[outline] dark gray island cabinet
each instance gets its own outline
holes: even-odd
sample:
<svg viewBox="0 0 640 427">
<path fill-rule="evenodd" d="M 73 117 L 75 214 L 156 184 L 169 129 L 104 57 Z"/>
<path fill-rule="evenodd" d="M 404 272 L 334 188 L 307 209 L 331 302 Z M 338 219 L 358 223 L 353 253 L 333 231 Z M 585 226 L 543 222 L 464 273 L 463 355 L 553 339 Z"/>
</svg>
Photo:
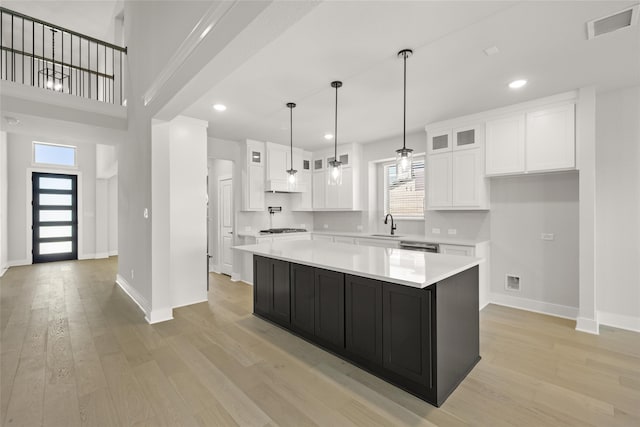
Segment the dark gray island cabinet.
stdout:
<svg viewBox="0 0 640 427">
<path fill-rule="evenodd" d="M 274 323 L 436 406 L 440 406 L 480 359 L 479 350 L 478 271 L 477 265 L 422 288 L 392 283 L 291 262 L 254 255 L 254 314 Z"/>
</svg>

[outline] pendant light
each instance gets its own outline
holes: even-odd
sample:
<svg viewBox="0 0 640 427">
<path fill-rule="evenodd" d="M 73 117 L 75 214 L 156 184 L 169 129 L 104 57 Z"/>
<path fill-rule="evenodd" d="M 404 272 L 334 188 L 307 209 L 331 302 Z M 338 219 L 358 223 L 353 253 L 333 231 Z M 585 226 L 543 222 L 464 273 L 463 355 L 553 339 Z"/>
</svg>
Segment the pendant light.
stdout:
<svg viewBox="0 0 640 427">
<path fill-rule="evenodd" d="M 293 135 L 292 126 L 292 111 L 296 106 L 296 104 L 291 102 L 286 104 L 286 105 L 290 110 L 290 168 L 286 171 L 288 175 L 288 186 L 289 190 L 294 190 L 297 184 L 297 179 L 296 175 L 297 171 L 293 167 L 293 138 L 292 133 Z"/>
<path fill-rule="evenodd" d="M 402 57 L 404 62 L 404 93 L 403 116 L 403 148 L 396 150 L 396 181 L 405 181 L 413 179 L 413 149 L 406 148 L 406 61 L 414 52 L 410 49 L 405 49 L 398 52 L 398 57 Z"/>
<path fill-rule="evenodd" d="M 337 155 L 337 134 L 337 120 L 338 98 L 338 88 L 342 87 L 342 82 L 338 81 L 331 82 L 331 87 L 336 88 L 335 115 L 334 144 L 334 156 L 333 160 L 329 161 L 329 167 L 330 167 L 328 179 L 328 185 L 341 185 L 342 181 L 342 162 L 339 161 Z"/>
</svg>

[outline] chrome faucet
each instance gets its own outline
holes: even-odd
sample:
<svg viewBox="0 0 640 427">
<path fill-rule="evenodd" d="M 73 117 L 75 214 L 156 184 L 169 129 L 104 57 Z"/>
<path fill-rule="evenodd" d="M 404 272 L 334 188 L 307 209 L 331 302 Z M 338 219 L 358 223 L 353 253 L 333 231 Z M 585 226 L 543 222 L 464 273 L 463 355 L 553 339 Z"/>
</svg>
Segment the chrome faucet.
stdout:
<svg viewBox="0 0 640 427">
<path fill-rule="evenodd" d="M 388 219 L 390 216 L 391 220 L 391 229 L 390 234 L 392 235 L 396 234 L 394 233 L 395 231 L 397 226 L 394 224 L 394 220 L 392 215 L 391 214 L 387 214 L 385 217 L 384 222 L 385 226 L 388 222 Z"/>
</svg>

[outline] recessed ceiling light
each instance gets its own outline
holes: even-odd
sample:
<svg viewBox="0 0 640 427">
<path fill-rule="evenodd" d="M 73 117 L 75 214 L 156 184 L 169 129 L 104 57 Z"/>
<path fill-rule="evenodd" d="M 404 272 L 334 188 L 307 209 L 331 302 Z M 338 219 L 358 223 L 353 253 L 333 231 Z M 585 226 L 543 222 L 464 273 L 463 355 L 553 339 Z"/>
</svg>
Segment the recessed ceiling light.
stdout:
<svg viewBox="0 0 640 427">
<path fill-rule="evenodd" d="M 522 79 L 518 79 L 511 82 L 508 86 L 512 89 L 517 89 L 522 87 L 526 85 L 527 84 L 527 80 Z"/>
<path fill-rule="evenodd" d="M 333 139 L 334 135 L 330 133 L 326 133 L 324 136 L 324 137 L 326 140 L 330 140 Z"/>
<path fill-rule="evenodd" d="M 225 105 L 221 104 L 214 104 L 213 107 L 216 111 L 220 111 L 221 112 L 226 110 L 228 108 Z"/>
<path fill-rule="evenodd" d="M 484 53 L 488 56 L 490 56 L 499 53 L 499 48 L 498 50 L 497 46 L 491 46 L 491 47 L 484 49 Z"/>
</svg>

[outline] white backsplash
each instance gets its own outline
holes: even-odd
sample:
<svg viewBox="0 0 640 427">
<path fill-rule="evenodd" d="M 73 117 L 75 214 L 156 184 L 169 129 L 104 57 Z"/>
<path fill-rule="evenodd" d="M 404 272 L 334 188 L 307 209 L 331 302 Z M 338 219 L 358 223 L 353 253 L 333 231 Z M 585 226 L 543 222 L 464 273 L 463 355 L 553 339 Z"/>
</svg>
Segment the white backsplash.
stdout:
<svg viewBox="0 0 640 427">
<path fill-rule="evenodd" d="M 265 211 L 261 212 L 246 212 L 242 211 L 238 212 L 237 221 L 237 230 L 241 232 L 252 231 L 273 228 L 282 228 L 286 227 L 297 228 L 305 228 L 309 230 L 313 229 L 314 220 L 312 212 L 295 212 L 291 211 L 292 203 L 292 194 L 284 193 L 265 193 Z M 270 222 L 270 215 L 267 210 L 267 206 L 282 206 L 282 212 L 274 213 Z"/>
</svg>

